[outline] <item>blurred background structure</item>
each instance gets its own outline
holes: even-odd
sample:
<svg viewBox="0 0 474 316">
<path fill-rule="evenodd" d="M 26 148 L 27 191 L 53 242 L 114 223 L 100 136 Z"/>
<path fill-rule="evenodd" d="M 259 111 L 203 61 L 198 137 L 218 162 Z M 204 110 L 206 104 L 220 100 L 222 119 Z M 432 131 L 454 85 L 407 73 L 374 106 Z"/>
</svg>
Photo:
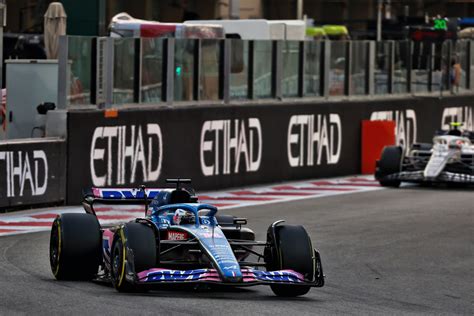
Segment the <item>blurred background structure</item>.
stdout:
<svg viewBox="0 0 474 316">
<path fill-rule="evenodd" d="M 65 0 L 54 2 L 50 0 L 0 0 L 0 30 L 3 34 L 2 81 L 6 103 L 0 110 L 0 122 L 13 130 L 15 119 L 19 128 L 25 126 L 29 137 L 31 126 L 44 126 L 44 114 L 39 120 L 35 110 L 38 104 L 52 104 L 61 110 L 83 106 L 106 107 L 135 104 L 210 103 L 230 104 L 255 100 L 278 101 L 290 98 L 342 98 L 371 96 L 470 93 L 474 88 L 474 0 L 134 0 Z M 24 94 L 20 87 L 30 78 L 36 78 L 27 86 L 36 93 Z M 18 119 L 25 113 L 32 113 L 27 124 Z M 27 102 L 29 110 L 18 110 Z"/>
<path fill-rule="evenodd" d="M 108 23 L 113 16 L 121 12 L 126 12 L 137 18 L 165 22 L 181 22 L 187 20 L 201 20 L 235 18 L 246 19 L 250 18 L 277 19 L 296 19 L 298 14 L 298 7 L 301 7 L 302 14 L 322 24 L 343 24 L 352 30 L 365 31 L 377 18 L 377 5 L 379 0 L 133 0 L 61 0 L 69 17 L 68 24 L 68 34 L 73 35 L 105 35 Z M 384 7 L 384 20 L 399 21 L 405 18 L 421 18 L 439 15 L 449 17 L 461 17 L 474 16 L 474 0 L 382 0 Z M 6 31 L 13 33 L 43 33 L 43 16 L 51 0 L 5 0 L 8 10 L 7 17 L 8 23 Z"/>
</svg>

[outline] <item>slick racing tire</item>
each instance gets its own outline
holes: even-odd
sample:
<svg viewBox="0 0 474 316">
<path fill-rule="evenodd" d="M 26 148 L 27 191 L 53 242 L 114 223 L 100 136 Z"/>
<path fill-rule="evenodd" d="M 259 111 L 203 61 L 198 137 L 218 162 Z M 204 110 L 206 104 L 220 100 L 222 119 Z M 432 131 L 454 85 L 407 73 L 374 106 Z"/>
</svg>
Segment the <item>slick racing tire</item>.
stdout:
<svg viewBox="0 0 474 316">
<path fill-rule="evenodd" d="M 402 181 L 396 180 L 384 180 L 383 177 L 392 174 L 400 172 L 401 168 L 402 152 L 402 148 L 399 146 L 389 146 L 384 148 L 382 152 L 381 157 L 378 163 L 378 167 L 377 178 L 380 178 L 379 182 L 382 186 L 387 187 L 399 187 L 401 182 Z"/>
<path fill-rule="evenodd" d="M 305 279 L 312 280 L 315 274 L 315 269 L 313 257 L 314 251 L 310 238 L 305 229 L 301 226 L 297 226 L 282 224 L 275 226 L 275 236 L 272 238 L 270 233 L 268 243 L 272 245 L 270 249 L 266 249 L 266 256 L 267 270 L 271 271 L 289 269 L 293 270 L 304 275 Z M 304 295 L 309 292 L 311 286 L 299 285 L 272 284 L 271 289 L 277 296 L 288 297 L 294 297 Z"/>
<path fill-rule="evenodd" d="M 146 290 L 143 286 L 140 288 L 136 287 L 134 283 L 127 279 L 127 273 L 131 271 L 135 274 L 152 268 L 156 266 L 157 252 L 155 234 L 152 228 L 143 224 L 131 222 L 124 225 L 116 232 L 112 248 L 111 274 L 114 287 L 120 292 L 134 292 L 142 290 Z M 133 254 L 133 261 L 130 255 L 129 249 Z"/>
<path fill-rule="evenodd" d="M 57 216 L 53 223 L 50 238 L 50 248 L 49 252 L 51 269 L 54 275 L 57 280 L 91 280 L 95 275 L 102 260 L 101 245 L 101 235 L 100 226 L 96 217 L 90 214 L 63 214 Z"/>
</svg>

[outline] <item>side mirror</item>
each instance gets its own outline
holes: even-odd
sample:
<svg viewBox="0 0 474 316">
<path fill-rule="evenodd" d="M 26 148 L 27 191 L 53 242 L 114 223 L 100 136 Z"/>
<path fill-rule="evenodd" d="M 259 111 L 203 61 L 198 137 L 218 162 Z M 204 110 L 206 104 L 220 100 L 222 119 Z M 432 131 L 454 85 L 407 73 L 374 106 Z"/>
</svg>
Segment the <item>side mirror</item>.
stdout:
<svg viewBox="0 0 474 316">
<path fill-rule="evenodd" d="M 57 107 L 56 106 L 55 103 L 51 102 L 45 102 L 43 103 L 42 103 L 37 106 L 37 110 L 38 114 L 42 115 L 46 115 L 48 111 L 53 110 Z"/>
</svg>

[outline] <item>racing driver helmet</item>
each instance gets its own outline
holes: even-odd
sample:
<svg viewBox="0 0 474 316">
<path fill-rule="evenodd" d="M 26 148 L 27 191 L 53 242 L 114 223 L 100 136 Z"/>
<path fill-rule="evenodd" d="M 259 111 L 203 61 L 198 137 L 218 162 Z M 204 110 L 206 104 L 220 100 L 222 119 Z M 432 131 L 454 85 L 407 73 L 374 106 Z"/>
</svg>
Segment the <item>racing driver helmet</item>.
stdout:
<svg viewBox="0 0 474 316">
<path fill-rule="evenodd" d="M 448 133 L 448 135 L 455 136 L 461 136 L 462 134 L 461 130 L 458 128 L 462 126 L 462 123 L 456 122 L 452 122 L 451 121 L 450 126 L 451 127 Z"/>
<path fill-rule="evenodd" d="M 173 216 L 173 221 L 174 225 L 193 224 L 197 223 L 196 222 L 195 215 L 191 212 L 181 209 L 177 208 Z"/>
</svg>

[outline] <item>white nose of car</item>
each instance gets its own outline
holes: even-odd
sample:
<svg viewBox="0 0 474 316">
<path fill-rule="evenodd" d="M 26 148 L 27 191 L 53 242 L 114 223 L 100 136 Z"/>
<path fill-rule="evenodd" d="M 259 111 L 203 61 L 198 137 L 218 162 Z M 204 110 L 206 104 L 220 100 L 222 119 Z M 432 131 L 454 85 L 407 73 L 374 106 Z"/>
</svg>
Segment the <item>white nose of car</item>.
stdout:
<svg viewBox="0 0 474 316">
<path fill-rule="evenodd" d="M 449 160 L 452 154 L 448 151 L 437 151 L 435 150 L 430 158 L 430 159 L 424 171 L 424 175 L 427 180 L 432 180 L 436 178 L 443 170 L 445 166 Z"/>
</svg>

